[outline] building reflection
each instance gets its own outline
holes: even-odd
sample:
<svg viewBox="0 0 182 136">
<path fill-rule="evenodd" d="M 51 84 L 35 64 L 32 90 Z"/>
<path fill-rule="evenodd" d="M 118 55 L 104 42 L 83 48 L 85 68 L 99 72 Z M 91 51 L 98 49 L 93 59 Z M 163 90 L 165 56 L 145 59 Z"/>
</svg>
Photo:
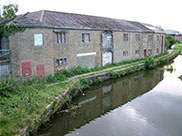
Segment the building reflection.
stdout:
<svg viewBox="0 0 182 136">
<path fill-rule="evenodd" d="M 85 95 L 76 99 L 76 103 L 81 105 L 82 106 L 75 111 L 68 113 L 62 114 L 53 119 L 54 120 L 50 123 L 54 125 L 53 126 L 46 130 L 39 133 L 43 133 L 40 135 L 53 136 L 61 136 L 67 134 L 75 129 L 79 128 L 84 125 L 97 118 L 118 107 L 147 92 L 154 88 L 162 79 L 163 81 L 163 75 L 164 71 L 160 69 L 155 69 L 155 70 L 144 72 L 135 73 L 131 75 L 115 80 L 108 81 L 98 85 L 95 87 L 93 87 L 87 91 Z"/>
</svg>

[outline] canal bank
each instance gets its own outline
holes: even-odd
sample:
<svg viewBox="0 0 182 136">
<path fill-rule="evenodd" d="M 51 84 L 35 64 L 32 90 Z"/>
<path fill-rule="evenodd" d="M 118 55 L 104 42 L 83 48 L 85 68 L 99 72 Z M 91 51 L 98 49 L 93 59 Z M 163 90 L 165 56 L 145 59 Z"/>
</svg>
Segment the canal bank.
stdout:
<svg viewBox="0 0 182 136">
<path fill-rule="evenodd" d="M 28 88 L 22 88 L 18 94 L 12 95 L 12 99 L 15 99 L 12 103 L 9 104 L 8 98 L 1 101 L 1 106 L 4 106 L 4 111 L 8 111 L 7 113 L 2 111 L 1 110 L 1 115 L 5 118 L 1 122 L 4 126 L 8 125 L 9 129 L 5 130 L 4 131 L 4 127 L 1 127 L 1 134 L 10 135 L 10 133 L 14 135 L 18 133 L 22 136 L 27 135 L 31 132 L 35 132 L 39 126 L 48 120 L 61 106 L 79 93 L 93 84 L 101 82 L 106 80 L 120 77 L 134 72 L 139 71 L 144 69 L 144 60 L 120 66 L 109 68 L 95 72 L 84 74 L 78 76 L 72 77 L 67 80 L 63 82 L 49 85 L 47 87 L 37 86 L 31 86 L 27 89 Z M 177 56 L 180 53 L 176 51 L 170 54 L 165 55 L 155 58 L 155 64 L 160 65 L 165 63 Z M 14 98 L 15 95 L 19 102 Z M 5 113 L 10 115 L 4 116 Z M 17 120 L 19 121 L 17 125 Z M 8 118 L 4 117 L 8 116 Z M 11 124 L 12 122 L 15 124 Z M 27 93 L 24 95 L 22 94 Z M 45 101 L 42 103 L 40 102 Z M 25 90 L 26 89 L 26 91 L 22 91 Z"/>
<path fill-rule="evenodd" d="M 143 71 L 135 73 L 116 79 L 107 81 L 92 87 L 85 92 L 83 96 L 76 97 L 72 103 L 78 105 L 79 109 L 75 109 L 70 112 L 60 113 L 58 111 L 56 115 L 49 124 L 50 125 L 46 130 L 42 129 L 38 135 L 41 136 L 73 136 L 77 135 L 82 136 L 94 136 L 92 135 L 101 136 L 154 136 L 152 135 L 161 136 L 180 136 L 182 131 L 181 132 L 182 120 L 181 115 L 182 111 L 180 107 L 178 106 L 182 104 L 182 82 L 180 78 L 179 78 L 182 74 L 182 56 L 178 56 L 174 61 L 168 64 L 163 67 L 159 67 L 153 70 L 147 71 Z M 174 69 L 173 71 L 168 71 L 166 68 L 171 65 Z"/>
</svg>

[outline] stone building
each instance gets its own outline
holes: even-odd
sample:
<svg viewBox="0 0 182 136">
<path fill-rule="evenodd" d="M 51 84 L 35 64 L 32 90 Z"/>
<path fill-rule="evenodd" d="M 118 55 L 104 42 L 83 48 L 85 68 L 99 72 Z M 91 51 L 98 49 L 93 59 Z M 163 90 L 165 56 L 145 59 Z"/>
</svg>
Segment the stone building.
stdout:
<svg viewBox="0 0 182 136">
<path fill-rule="evenodd" d="M 152 29 L 141 23 L 117 19 L 101 17 L 67 13 L 48 11 L 43 11 L 33 12 L 18 16 L 12 20 L 6 23 L 6 25 L 14 24 L 18 26 L 22 26 L 26 27 L 25 32 L 19 32 L 9 37 L 6 41 L 6 43 L 11 52 L 10 60 L 11 66 L 11 73 L 15 76 L 36 76 L 53 75 L 57 72 L 77 66 L 90 68 L 104 66 L 110 64 L 128 60 L 132 60 L 146 57 L 149 54 L 153 56 L 160 54 L 164 52 L 164 42 L 165 34 L 161 31 Z"/>
</svg>

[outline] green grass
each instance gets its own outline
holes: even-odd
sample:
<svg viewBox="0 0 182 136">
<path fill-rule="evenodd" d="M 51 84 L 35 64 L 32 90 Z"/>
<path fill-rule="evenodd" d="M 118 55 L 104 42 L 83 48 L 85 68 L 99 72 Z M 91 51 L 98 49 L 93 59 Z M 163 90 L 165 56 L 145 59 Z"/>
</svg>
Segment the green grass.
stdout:
<svg viewBox="0 0 182 136">
<path fill-rule="evenodd" d="M 18 89 L 20 91 L 16 91 L 16 93 L 9 93 L 8 96 L 1 96 L 0 103 L 0 136 L 9 136 L 17 134 L 19 129 L 23 128 L 28 125 L 33 123 L 33 122 L 38 116 L 44 112 L 46 106 L 53 101 L 54 101 L 55 97 L 60 95 L 62 93 L 63 89 L 67 87 L 72 83 L 69 82 L 65 82 L 67 83 L 61 83 L 56 85 L 52 87 L 47 87 L 44 85 L 40 84 L 36 84 L 29 86 L 19 86 Z"/>
<path fill-rule="evenodd" d="M 178 50 L 182 51 L 182 44 L 176 44 L 175 47 L 176 50 Z"/>
</svg>

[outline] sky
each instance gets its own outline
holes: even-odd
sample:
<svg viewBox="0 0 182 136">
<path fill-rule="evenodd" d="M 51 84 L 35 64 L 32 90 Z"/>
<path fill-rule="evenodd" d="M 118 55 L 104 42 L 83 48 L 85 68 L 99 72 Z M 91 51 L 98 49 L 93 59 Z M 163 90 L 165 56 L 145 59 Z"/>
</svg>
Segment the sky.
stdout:
<svg viewBox="0 0 182 136">
<path fill-rule="evenodd" d="M 105 17 L 123 19 L 133 21 L 137 21 L 139 22 L 152 24 L 156 26 L 160 26 L 164 29 L 171 29 L 179 31 L 182 31 L 182 18 L 180 14 L 182 13 L 182 0 L 88 0 L 35 0 L 0 0 L 0 4 L 1 6 L 6 5 L 11 3 L 18 4 L 19 8 L 19 10 L 17 14 L 22 14 L 35 11 L 44 10 L 58 11 L 72 13 L 84 14 L 88 15 L 101 16 Z"/>
</svg>

